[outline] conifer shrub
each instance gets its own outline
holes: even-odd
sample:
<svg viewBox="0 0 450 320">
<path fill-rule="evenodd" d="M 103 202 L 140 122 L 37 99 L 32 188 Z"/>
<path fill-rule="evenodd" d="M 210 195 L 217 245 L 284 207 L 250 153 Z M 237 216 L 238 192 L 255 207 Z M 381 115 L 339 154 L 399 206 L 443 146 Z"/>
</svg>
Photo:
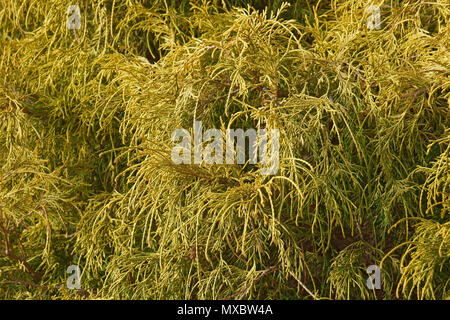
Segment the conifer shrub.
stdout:
<svg viewBox="0 0 450 320">
<path fill-rule="evenodd" d="M 318 1 L 215 1 L 61 1 L 1 0 L 0 11 L 0 297 L 6 299 L 450 299 L 450 174 L 449 7 L 446 1 Z M 174 146 L 172 132 L 181 128 L 194 135 L 194 123 L 201 120 L 203 129 L 218 128 L 224 135 L 227 129 L 279 130 L 278 171 L 273 175 L 264 175 L 262 163 L 228 164 L 174 163 L 171 157 Z M 381 268 L 381 289 L 369 289 L 367 267 L 375 265 Z M 81 10 L 80 28 L 67 28 L 68 6 L 77 4 Z M 80 288 L 69 289 L 67 268 L 75 264 L 81 269 Z M 373 30 L 367 26 L 370 4 L 380 7 L 381 25 Z"/>
</svg>

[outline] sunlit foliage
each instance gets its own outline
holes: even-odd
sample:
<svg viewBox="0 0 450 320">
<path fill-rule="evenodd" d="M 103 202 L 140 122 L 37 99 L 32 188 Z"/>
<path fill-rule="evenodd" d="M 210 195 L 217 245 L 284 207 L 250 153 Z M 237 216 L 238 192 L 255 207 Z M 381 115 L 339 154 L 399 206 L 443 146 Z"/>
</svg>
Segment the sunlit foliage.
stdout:
<svg viewBox="0 0 450 320">
<path fill-rule="evenodd" d="M 447 0 L 419 1 L 280 1 L 174 1 L 101 0 L 65 1 L 0 0 L 0 298 L 45 299 L 436 299 L 450 298 L 450 173 L 450 76 L 450 9 Z M 202 120 L 204 128 L 233 128 L 278 129 L 280 133 L 280 168 L 275 176 L 260 175 L 261 165 L 175 165 L 170 158 L 172 148 L 171 133 L 180 127 L 192 131 L 194 120 Z M 381 265 L 382 289 L 370 291 L 366 286 L 368 265 Z M 80 291 L 66 288 L 67 266 L 78 265 L 82 271 Z M 81 8 L 81 28 L 67 29 L 67 6 L 75 4 Z M 381 29 L 367 29 L 368 5 L 380 5 Z"/>
</svg>

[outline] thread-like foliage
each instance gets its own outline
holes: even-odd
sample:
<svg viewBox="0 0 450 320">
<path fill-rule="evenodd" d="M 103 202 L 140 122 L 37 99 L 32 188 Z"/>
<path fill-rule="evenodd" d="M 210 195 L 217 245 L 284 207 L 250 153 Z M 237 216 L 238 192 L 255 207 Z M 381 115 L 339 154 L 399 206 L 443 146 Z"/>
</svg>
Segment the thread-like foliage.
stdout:
<svg viewBox="0 0 450 320">
<path fill-rule="evenodd" d="M 81 28 L 67 29 L 67 9 L 72 1 L 0 0 L 0 298 L 114 299 L 450 299 L 450 239 L 449 234 L 450 185 L 450 79 L 450 9 L 446 0 L 376 2 L 358 1 L 256 1 L 249 5 L 244 1 L 162 1 L 112 0 L 78 1 L 81 12 Z M 273 176 L 261 175 L 262 164 L 173 164 L 171 132 L 182 127 L 192 133 L 194 121 L 202 121 L 204 129 L 250 128 L 279 130 L 279 171 Z M 81 290 L 68 290 L 66 267 L 77 264 L 81 269 Z M 368 265 L 381 265 L 382 289 L 367 289 Z M 377 4 L 381 10 L 381 29 L 367 29 L 368 6 Z"/>
</svg>

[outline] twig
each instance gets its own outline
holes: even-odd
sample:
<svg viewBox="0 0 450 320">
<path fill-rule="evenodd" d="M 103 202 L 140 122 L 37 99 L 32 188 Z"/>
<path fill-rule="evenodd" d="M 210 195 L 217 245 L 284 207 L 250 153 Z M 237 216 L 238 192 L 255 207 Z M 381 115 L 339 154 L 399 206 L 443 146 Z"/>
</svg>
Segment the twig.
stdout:
<svg viewBox="0 0 450 320">
<path fill-rule="evenodd" d="M 314 300 L 318 300 L 318 299 L 304 284 L 289 270 L 288 269 L 289 274 L 297 281 L 308 294 L 312 296 Z"/>
<path fill-rule="evenodd" d="M 27 270 L 36 280 L 40 281 L 42 278 L 42 276 L 38 273 L 30 266 L 26 260 L 18 257 L 14 255 L 11 251 L 5 250 L 4 249 L 1 253 L 12 260 L 13 260 L 20 263 L 24 265 L 24 266 Z"/>
<path fill-rule="evenodd" d="M 223 298 L 223 300 L 226 300 L 234 297 L 238 295 L 240 295 L 238 299 L 242 299 L 242 297 L 246 295 L 250 289 L 252 285 L 264 276 L 272 272 L 278 268 L 278 265 L 274 265 L 276 266 L 272 266 L 262 271 L 249 285 L 238 292 L 230 296 Z"/>
<path fill-rule="evenodd" d="M 28 263 L 25 258 L 21 258 L 15 255 L 10 251 L 10 247 L 9 243 L 7 230 L 3 226 L 3 221 L 0 216 L 0 228 L 3 233 L 4 237 L 5 250 L 2 250 L 1 253 L 12 260 L 21 263 L 34 278 L 39 281 L 42 279 L 42 276 L 33 269 Z"/>
</svg>

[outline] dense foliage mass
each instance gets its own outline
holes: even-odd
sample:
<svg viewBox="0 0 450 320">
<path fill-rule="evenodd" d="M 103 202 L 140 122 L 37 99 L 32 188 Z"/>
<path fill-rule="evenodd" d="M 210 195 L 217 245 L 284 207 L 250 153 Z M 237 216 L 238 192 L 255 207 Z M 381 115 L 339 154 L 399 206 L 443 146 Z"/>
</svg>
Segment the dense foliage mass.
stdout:
<svg viewBox="0 0 450 320">
<path fill-rule="evenodd" d="M 450 25 L 449 1 L 312 1 L 254 1 L 249 7 L 245 1 L 45 0 L 0 0 L 0 298 L 115 299 L 450 299 L 450 108 Z M 194 120 L 201 120 L 204 128 L 266 128 L 279 130 L 279 171 L 273 176 L 260 174 L 260 164 L 231 165 L 173 164 L 171 132 L 182 127 L 192 132 Z M 368 265 L 381 266 L 381 289 L 370 290 L 366 285 Z M 70 264 L 81 267 L 81 290 L 69 290 L 66 284 Z M 380 6 L 381 29 L 367 29 L 368 5 Z M 67 28 L 68 6 L 77 4 L 81 10 L 80 29 Z"/>
</svg>

